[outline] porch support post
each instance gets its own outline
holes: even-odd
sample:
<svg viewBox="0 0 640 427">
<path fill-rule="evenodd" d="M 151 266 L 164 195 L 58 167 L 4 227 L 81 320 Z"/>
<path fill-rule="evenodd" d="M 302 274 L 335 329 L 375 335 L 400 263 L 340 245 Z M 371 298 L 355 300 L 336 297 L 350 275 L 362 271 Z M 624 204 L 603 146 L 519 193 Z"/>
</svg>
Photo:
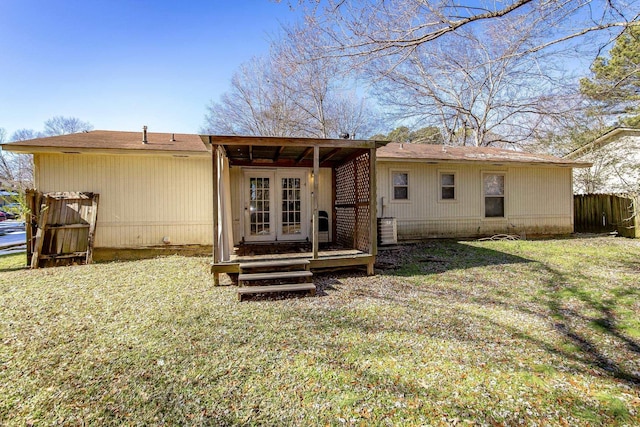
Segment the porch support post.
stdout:
<svg viewBox="0 0 640 427">
<path fill-rule="evenodd" d="M 313 223 L 312 241 L 313 259 L 318 259 L 318 249 L 319 245 L 318 240 L 319 236 L 318 229 L 318 192 L 319 184 L 318 186 L 319 176 L 319 147 L 316 143 L 313 148 L 313 187 L 312 194 L 313 216 L 312 225 Z"/>
<path fill-rule="evenodd" d="M 214 145 L 212 148 L 212 185 L 213 207 L 213 247 L 212 249 L 213 263 L 217 263 L 220 262 L 219 239 L 219 196 L 220 198 L 219 189 L 219 182 L 218 177 L 219 173 L 218 150 L 218 146 Z M 219 285 L 219 273 L 214 273 L 214 285 Z"/>
<path fill-rule="evenodd" d="M 370 149 L 369 164 L 369 181 L 370 223 L 370 252 L 373 257 L 373 261 L 371 261 L 367 267 L 367 275 L 374 275 L 375 256 L 377 255 L 377 193 L 376 189 L 377 185 L 376 168 L 376 147 Z"/>
</svg>

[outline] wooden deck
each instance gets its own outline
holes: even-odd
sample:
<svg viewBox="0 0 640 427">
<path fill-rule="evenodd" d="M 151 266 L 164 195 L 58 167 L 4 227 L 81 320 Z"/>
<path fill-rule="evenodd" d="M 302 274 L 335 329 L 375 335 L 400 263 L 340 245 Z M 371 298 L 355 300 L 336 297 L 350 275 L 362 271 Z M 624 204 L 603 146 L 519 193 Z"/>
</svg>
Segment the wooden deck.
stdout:
<svg viewBox="0 0 640 427">
<path fill-rule="evenodd" d="M 355 249 L 337 249 L 329 250 L 319 251 L 318 256 L 315 260 L 311 252 L 273 254 L 265 255 L 243 256 L 233 256 L 229 262 L 216 263 L 212 263 L 211 268 L 211 272 L 214 276 L 215 285 L 219 284 L 219 273 L 236 274 L 241 274 L 241 264 L 247 265 L 248 264 L 270 266 L 281 264 L 285 266 L 288 260 L 306 260 L 308 263 L 308 269 L 312 271 L 339 269 L 349 267 L 366 266 L 368 274 L 372 275 L 375 256 Z"/>
</svg>

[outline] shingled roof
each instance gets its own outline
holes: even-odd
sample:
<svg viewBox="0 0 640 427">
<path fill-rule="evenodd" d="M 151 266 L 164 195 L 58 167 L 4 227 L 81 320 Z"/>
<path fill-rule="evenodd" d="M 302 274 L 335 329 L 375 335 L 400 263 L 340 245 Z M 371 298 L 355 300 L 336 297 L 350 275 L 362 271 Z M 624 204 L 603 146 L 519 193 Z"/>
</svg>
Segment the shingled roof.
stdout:
<svg viewBox="0 0 640 427">
<path fill-rule="evenodd" d="M 588 167 L 592 165 L 587 162 L 574 161 L 543 154 L 537 154 L 489 147 L 453 146 L 426 144 L 398 143 L 391 143 L 377 150 L 377 157 L 379 161 L 412 161 L 444 163 L 483 163 L 512 164 L 528 164 L 573 167 Z"/>
<path fill-rule="evenodd" d="M 76 152 L 87 151 L 99 151 L 103 152 L 124 150 L 135 152 L 176 152 L 186 154 L 208 153 L 208 148 L 197 134 L 179 134 L 147 132 L 147 142 L 143 144 L 143 132 L 135 132 L 96 130 L 92 131 L 57 136 L 37 138 L 30 140 L 20 141 L 4 144 L 2 148 L 9 151 L 30 153 L 48 151 Z"/>
</svg>

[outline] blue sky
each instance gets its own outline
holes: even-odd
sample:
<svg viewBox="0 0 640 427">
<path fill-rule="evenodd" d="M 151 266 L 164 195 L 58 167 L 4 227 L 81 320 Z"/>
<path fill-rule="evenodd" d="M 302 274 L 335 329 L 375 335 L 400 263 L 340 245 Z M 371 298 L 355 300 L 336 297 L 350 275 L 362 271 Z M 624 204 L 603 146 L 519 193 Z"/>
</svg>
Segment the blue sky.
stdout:
<svg viewBox="0 0 640 427">
<path fill-rule="evenodd" d="M 206 105 L 227 90 L 233 73 L 241 63 L 268 51 L 270 37 L 276 34 L 282 23 L 294 22 L 298 18 L 285 2 L 277 3 L 267 0 L 195 0 L 191 1 L 147 0 L 0 0 L 0 128 L 5 128 L 9 135 L 22 127 L 41 131 L 44 121 L 56 115 L 73 116 L 92 123 L 96 129 L 137 130 L 147 124 L 150 131 L 196 133 L 203 122 Z"/>
</svg>

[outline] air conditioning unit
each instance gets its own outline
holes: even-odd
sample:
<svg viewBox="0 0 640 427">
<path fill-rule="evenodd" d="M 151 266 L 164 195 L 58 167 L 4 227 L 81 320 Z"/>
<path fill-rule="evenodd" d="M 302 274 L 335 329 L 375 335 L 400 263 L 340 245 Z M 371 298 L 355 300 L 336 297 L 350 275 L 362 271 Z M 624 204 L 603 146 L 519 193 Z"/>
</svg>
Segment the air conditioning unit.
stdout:
<svg viewBox="0 0 640 427">
<path fill-rule="evenodd" d="M 397 222 L 396 218 L 388 217 L 383 218 L 378 218 L 378 241 L 380 245 L 388 245 L 397 244 Z"/>
</svg>

